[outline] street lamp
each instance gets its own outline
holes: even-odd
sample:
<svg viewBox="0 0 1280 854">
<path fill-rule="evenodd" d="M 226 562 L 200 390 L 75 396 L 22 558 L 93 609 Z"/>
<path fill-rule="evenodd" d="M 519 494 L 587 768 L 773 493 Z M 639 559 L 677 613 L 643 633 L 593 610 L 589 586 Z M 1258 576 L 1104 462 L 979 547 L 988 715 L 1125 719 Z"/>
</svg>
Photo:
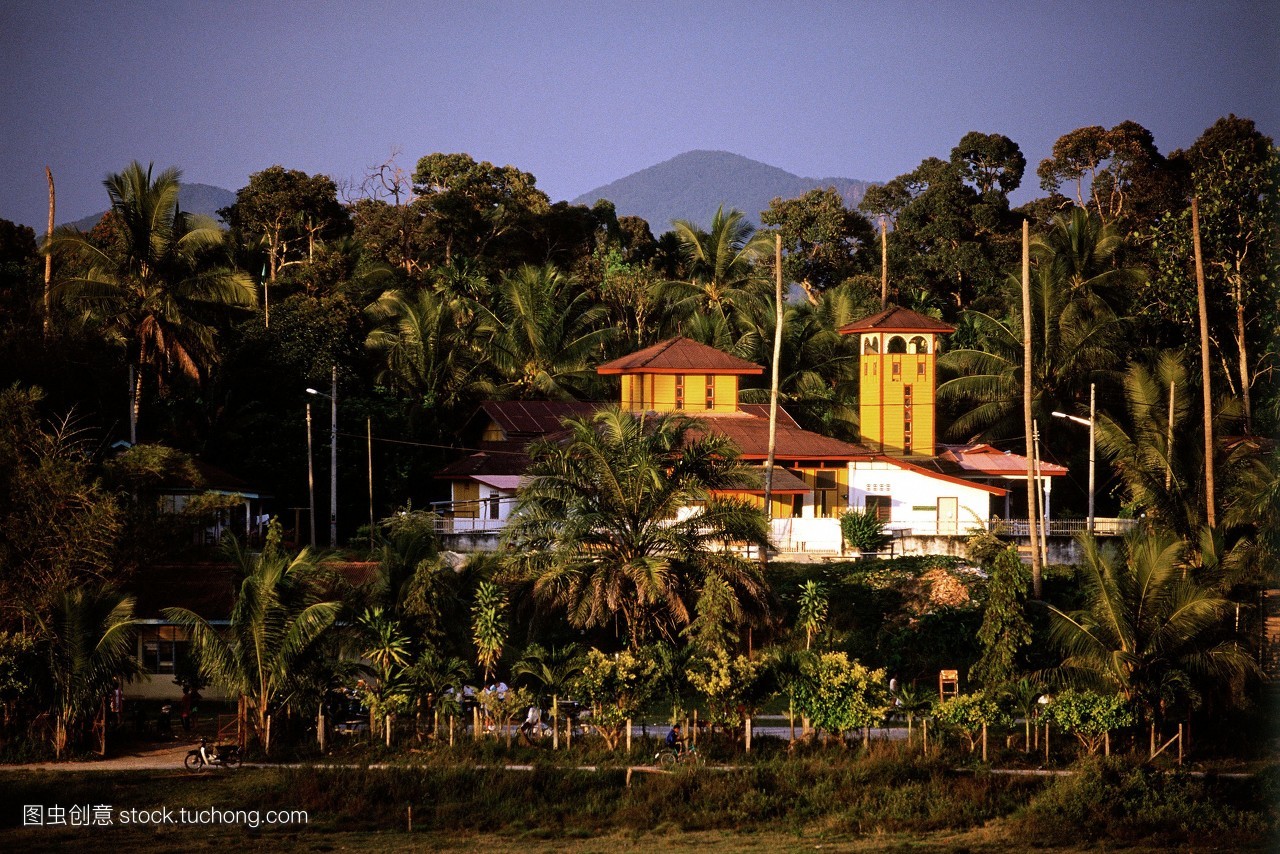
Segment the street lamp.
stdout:
<svg viewBox="0 0 1280 854">
<path fill-rule="evenodd" d="M 1087 426 L 1089 430 L 1088 514 L 1087 530 L 1091 534 L 1095 531 L 1095 439 L 1096 405 L 1095 385 L 1091 383 L 1090 390 L 1090 415 L 1088 419 L 1056 411 L 1052 413 L 1053 417 L 1063 418 Z"/>
<path fill-rule="evenodd" d="M 331 403 L 331 473 L 330 496 L 330 548 L 337 548 L 337 499 L 336 495 L 337 485 L 337 372 L 335 364 L 332 369 L 332 375 L 331 394 L 326 394 L 313 388 L 307 388 L 306 392 L 310 394 L 328 398 Z"/>
</svg>

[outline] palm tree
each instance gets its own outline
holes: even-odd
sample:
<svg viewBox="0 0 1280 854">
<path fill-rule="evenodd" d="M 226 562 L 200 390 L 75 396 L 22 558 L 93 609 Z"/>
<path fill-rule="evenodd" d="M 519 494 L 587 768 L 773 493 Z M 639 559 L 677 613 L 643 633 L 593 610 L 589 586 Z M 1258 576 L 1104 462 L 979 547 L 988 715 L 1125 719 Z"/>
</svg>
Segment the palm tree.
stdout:
<svg viewBox="0 0 1280 854">
<path fill-rule="evenodd" d="M 1190 573 L 1183 561 L 1185 542 L 1168 532 L 1139 529 L 1125 538 L 1121 547 L 1100 544 L 1090 536 L 1081 537 L 1084 608 L 1069 613 L 1051 606 L 1051 639 L 1064 656 L 1054 675 L 1082 687 L 1121 694 L 1155 722 L 1175 707 L 1196 706 L 1205 692 L 1227 688 L 1238 693 L 1244 678 L 1257 672 L 1257 664 L 1237 642 L 1221 634 L 1222 622 L 1230 603 L 1209 584 Z"/>
<path fill-rule="evenodd" d="M 126 347 L 129 364 L 137 370 L 131 390 L 130 441 L 135 443 L 143 375 L 149 374 L 163 394 L 166 380 L 176 373 L 197 381 L 217 357 L 213 327 L 197 318 L 200 307 L 256 305 L 256 294 L 249 276 L 216 265 L 214 253 L 223 245 L 224 232 L 211 218 L 184 214 L 177 209 L 181 173 L 173 167 L 152 178 L 152 168 L 134 161 L 121 173 L 110 175 L 104 182 L 111 202 L 110 221 L 116 230 L 111 239 L 99 243 L 75 229 L 59 231 L 52 242 L 52 251 L 67 251 L 80 261 L 82 273 L 63 281 L 60 288 L 67 302 L 85 307 L 104 326 L 108 338 Z"/>
<path fill-rule="evenodd" d="M 385 360 L 378 380 L 417 400 L 424 408 L 450 411 L 494 389 L 485 377 L 483 360 L 476 346 L 478 340 L 487 333 L 481 328 L 476 304 L 467 298 L 441 291 L 423 289 L 412 293 L 397 290 L 384 292 L 378 300 L 365 309 L 365 315 L 376 325 L 366 338 L 365 347 Z"/>
<path fill-rule="evenodd" d="M 206 619 L 185 608 L 168 608 L 163 612 L 169 620 L 190 630 L 193 650 L 207 676 L 230 694 L 239 695 L 244 703 L 242 714 L 253 711 L 253 725 L 265 751 L 270 751 L 270 715 L 288 702 L 292 675 L 316 651 L 319 641 L 333 626 L 342 606 L 338 601 L 320 601 L 325 572 L 308 549 L 292 557 L 278 547 L 278 523 L 273 521 L 267 544 L 259 555 L 250 553 L 231 537 L 225 549 L 241 577 L 227 628 L 216 628 Z"/>
<path fill-rule="evenodd" d="M 481 581 L 477 586 L 472 612 L 472 629 L 473 641 L 477 651 L 477 663 L 481 668 L 485 683 L 491 679 L 506 642 L 508 632 L 506 616 L 508 602 L 505 594 L 497 584 L 489 581 Z"/>
<path fill-rule="evenodd" d="M 779 388 L 779 401 L 805 428 L 855 441 L 858 435 L 858 403 L 857 392 L 860 361 L 856 336 L 840 335 L 836 329 L 854 319 L 852 295 L 845 287 L 821 293 L 816 303 L 807 302 L 785 306 Z M 774 315 L 771 310 L 758 319 L 754 315 L 748 318 L 754 331 L 743 335 L 740 345 L 755 344 L 756 349 L 737 353 L 750 361 L 768 363 L 772 361 L 772 351 L 762 345 L 773 340 Z M 744 389 L 741 395 L 742 402 L 763 403 L 768 401 L 769 389 Z"/>
<path fill-rule="evenodd" d="M 796 628 L 805 631 L 806 650 L 811 650 L 813 637 L 822 631 L 828 617 L 828 601 L 825 588 L 820 582 L 810 579 L 801 586 L 798 602 L 798 614 Z"/>
<path fill-rule="evenodd" d="M 1035 265 L 1031 279 L 1034 396 L 1033 408 L 1043 430 L 1052 429 L 1051 412 L 1072 408 L 1072 402 L 1085 396 L 1091 381 L 1109 378 L 1122 359 L 1121 323 L 1107 299 L 1108 293 L 1142 275 L 1134 269 L 1109 267 L 1121 242 L 1109 226 L 1100 226 L 1095 215 L 1076 209 L 1068 216 L 1057 216 L 1049 233 L 1031 243 Z M 952 437 L 998 439 L 1023 435 L 1021 279 L 1011 275 L 1005 282 L 1006 316 L 967 311 L 964 319 L 980 346 L 953 350 L 940 357 L 939 366 L 957 375 L 938 386 L 938 398 L 970 407 L 955 419 L 949 431 Z"/>
<path fill-rule="evenodd" d="M 761 511 L 739 502 L 711 497 L 714 490 L 740 484 L 752 474 L 737 462 L 737 448 L 724 437 L 702 433 L 698 422 L 678 413 L 639 416 L 611 407 L 588 418 L 566 420 L 567 438 L 561 443 L 543 442 L 531 449 L 530 481 L 522 490 L 505 535 L 515 569 L 533 582 L 534 595 L 550 607 L 566 610 L 571 625 L 584 628 L 615 622 L 635 649 L 650 635 L 673 636 L 691 620 L 694 596 L 712 574 L 727 583 L 744 612 L 758 619 L 770 609 L 770 594 L 757 565 L 724 548 L 727 543 L 743 543 L 762 548 L 767 546 L 766 522 Z"/>
<path fill-rule="evenodd" d="M 673 231 L 679 241 L 687 272 L 687 279 L 663 282 L 658 291 L 659 301 L 667 305 L 668 325 L 682 324 L 699 315 L 717 315 L 728 321 L 731 327 L 738 329 L 737 315 L 768 305 L 769 287 L 756 273 L 756 261 L 771 252 L 772 240 L 768 235 L 757 233 L 742 212 L 735 210 L 725 213 L 722 205 L 713 217 L 710 230 L 705 231 L 687 220 L 673 221 Z"/>
<path fill-rule="evenodd" d="M 499 282 L 496 311 L 485 311 L 485 325 L 493 331 L 484 344 L 485 357 L 496 370 L 502 394 L 520 399 L 572 399 L 582 397 L 595 380 L 594 365 L 598 363 L 614 330 L 605 326 L 606 310 L 594 303 L 587 292 L 578 289 L 575 281 L 550 266 L 523 265 Z"/>
<path fill-rule="evenodd" d="M 529 646 L 512 670 L 513 676 L 527 678 L 538 686 L 537 696 L 540 703 L 567 695 L 578 676 L 582 673 L 585 661 L 582 649 L 576 644 L 571 643 L 565 646 L 547 648 L 536 644 Z"/>
<path fill-rule="evenodd" d="M 1111 460 L 1130 507 L 1188 539 L 1194 536 L 1202 523 L 1204 500 L 1203 448 L 1197 386 L 1193 387 L 1182 353 L 1167 350 L 1156 355 L 1151 365 L 1133 361 L 1122 375 L 1123 412 L 1101 413 L 1097 421 L 1097 446 Z M 1234 409 L 1230 401 L 1222 401 L 1215 411 L 1229 417 Z"/>
<path fill-rule="evenodd" d="M 55 714 L 55 753 L 60 758 L 68 743 L 97 715 L 116 680 L 128 680 L 141 673 L 141 666 L 133 654 L 134 632 L 138 623 L 133 616 L 135 599 L 109 588 L 95 587 L 79 587 L 66 590 L 55 602 L 50 614 L 32 613 L 37 635 L 47 663 Z"/>
</svg>

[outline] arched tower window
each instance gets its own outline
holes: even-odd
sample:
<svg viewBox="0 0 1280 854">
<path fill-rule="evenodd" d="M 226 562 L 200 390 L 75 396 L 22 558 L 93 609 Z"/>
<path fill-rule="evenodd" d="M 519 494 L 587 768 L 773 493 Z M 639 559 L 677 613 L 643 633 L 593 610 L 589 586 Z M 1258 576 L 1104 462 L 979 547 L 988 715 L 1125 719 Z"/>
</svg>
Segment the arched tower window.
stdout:
<svg viewBox="0 0 1280 854">
<path fill-rule="evenodd" d="M 877 336 L 864 336 L 863 340 L 864 354 L 875 354 L 879 352 L 879 340 Z"/>
<path fill-rule="evenodd" d="M 914 336 L 908 343 L 908 352 L 913 354 L 928 353 L 929 349 L 927 340 L 922 336 Z"/>
<path fill-rule="evenodd" d="M 894 335 L 890 338 L 885 352 L 892 354 L 905 354 L 907 351 L 906 341 L 903 337 Z"/>
</svg>

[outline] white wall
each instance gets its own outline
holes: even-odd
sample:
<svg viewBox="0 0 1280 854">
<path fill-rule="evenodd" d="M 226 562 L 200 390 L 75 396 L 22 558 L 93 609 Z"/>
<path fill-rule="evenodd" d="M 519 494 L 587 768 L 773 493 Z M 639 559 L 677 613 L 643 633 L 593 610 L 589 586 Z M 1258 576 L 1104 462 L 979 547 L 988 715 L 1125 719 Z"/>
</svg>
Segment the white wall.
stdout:
<svg viewBox="0 0 1280 854">
<path fill-rule="evenodd" d="M 863 509 L 867 495 L 888 495 L 891 499 L 891 517 L 887 527 L 896 530 L 909 529 L 920 533 L 931 534 L 937 531 L 937 507 L 940 496 L 957 498 L 956 534 L 963 536 L 968 529 L 984 523 L 990 516 L 990 493 L 976 487 L 930 477 L 886 462 L 851 462 L 849 505 L 855 509 Z"/>
</svg>

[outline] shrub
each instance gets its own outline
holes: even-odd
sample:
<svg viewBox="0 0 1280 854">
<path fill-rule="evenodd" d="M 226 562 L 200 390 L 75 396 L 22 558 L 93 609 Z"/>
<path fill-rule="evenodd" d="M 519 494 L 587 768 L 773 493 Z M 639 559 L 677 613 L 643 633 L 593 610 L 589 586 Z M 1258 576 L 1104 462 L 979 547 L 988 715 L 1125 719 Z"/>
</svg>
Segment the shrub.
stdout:
<svg viewBox="0 0 1280 854">
<path fill-rule="evenodd" d="M 985 694 L 967 694 L 950 698 L 937 704 L 934 709 L 934 718 L 940 723 L 964 735 L 969 743 L 970 753 L 974 752 L 980 739 L 983 726 L 991 727 L 1011 725 L 1011 719 L 995 700 Z"/>
<path fill-rule="evenodd" d="M 890 541 L 890 536 L 885 533 L 884 524 L 879 518 L 875 509 L 870 509 L 861 511 L 850 509 L 840 517 L 842 535 L 845 541 L 861 552 L 877 552 Z"/>
<path fill-rule="evenodd" d="M 1102 746 L 1107 734 L 1111 731 L 1134 725 L 1133 711 L 1120 695 L 1104 695 L 1091 691 L 1079 691 L 1071 689 L 1053 696 L 1044 709 L 1044 714 L 1050 722 L 1075 736 L 1091 755 L 1095 755 Z"/>
<path fill-rule="evenodd" d="M 794 683 L 796 707 L 810 718 L 816 728 L 840 734 L 853 729 L 869 726 L 884 718 L 889 711 L 883 670 L 870 671 L 857 661 L 850 661 L 845 653 L 827 653 L 810 658 L 801 668 L 801 678 Z"/>
</svg>

